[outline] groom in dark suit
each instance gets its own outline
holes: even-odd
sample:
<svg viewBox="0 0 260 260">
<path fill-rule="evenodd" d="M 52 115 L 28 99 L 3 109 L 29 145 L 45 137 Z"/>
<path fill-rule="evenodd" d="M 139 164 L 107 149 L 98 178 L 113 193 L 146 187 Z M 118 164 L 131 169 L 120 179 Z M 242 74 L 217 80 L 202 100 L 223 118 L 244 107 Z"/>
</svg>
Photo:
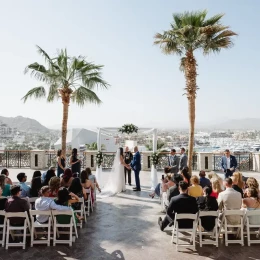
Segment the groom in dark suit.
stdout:
<svg viewBox="0 0 260 260">
<path fill-rule="evenodd" d="M 135 175 L 136 187 L 133 188 L 134 191 L 141 191 L 140 182 L 139 174 L 141 170 L 141 156 L 138 150 L 138 148 L 136 145 L 134 148 L 134 154 L 135 152 L 132 162 L 131 161 L 130 166 L 134 171 Z"/>
</svg>

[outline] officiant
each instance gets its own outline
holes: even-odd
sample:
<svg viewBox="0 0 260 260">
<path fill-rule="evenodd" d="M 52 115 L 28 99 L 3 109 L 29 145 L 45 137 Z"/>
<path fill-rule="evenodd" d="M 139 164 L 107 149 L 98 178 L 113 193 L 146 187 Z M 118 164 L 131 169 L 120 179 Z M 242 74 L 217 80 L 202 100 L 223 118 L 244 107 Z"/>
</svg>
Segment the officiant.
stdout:
<svg viewBox="0 0 260 260">
<path fill-rule="evenodd" d="M 130 164 L 133 158 L 133 154 L 132 154 L 130 150 L 129 152 L 129 147 L 126 146 L 125 149 L 124 157 L 124 161 L 127 165 Z M 127 174 L 128 176 L 128 183 L 131 187 L 131 168 L 129 169 L 125 167 L 124 169 L 125 177 L 125 184 L 127 181 Z"/>
</svg>

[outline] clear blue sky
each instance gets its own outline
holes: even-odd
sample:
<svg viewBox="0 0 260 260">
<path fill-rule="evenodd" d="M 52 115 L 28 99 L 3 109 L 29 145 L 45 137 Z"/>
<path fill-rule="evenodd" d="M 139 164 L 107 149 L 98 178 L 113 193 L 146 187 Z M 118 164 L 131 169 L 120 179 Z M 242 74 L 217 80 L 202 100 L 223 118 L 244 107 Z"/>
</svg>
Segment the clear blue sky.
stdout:
<svg viewBox="0 0 260 260">
<path fill-rule="evenodd" d="M 200 52 L 196 53 L 198 64 L 198 83 L 199 89 L 197 101 L 197 122 L 215 122 L 248 117 L 259 117 L 260 96 L 259 79 L 260 56 L 259 45 L 260 41 L 259 26 L 260 1 L 252 0 L 237 0 L 201 1 L 187 0 L 180 1 L 170 0 L 133 0 L 129 1 L 115 0 L 85 0 L 71 1 L 65 0 L 25 1 L 1 0 L 0 23 L 1 39 L 0 43 L 1 107 L 0 116 L 15 116 L 20 115 L 33 118 L 48 126 L 61 123 L 62 103 L 48 104 L 44 101 L 30 101 L 24 105 L 20 99 L 31 88 L 41 84 L 22 73 L 28 63 L 36 61 L 42 62 L 41 57 L 36 53 L 35 44 L 39 45 L 53 56 L 57 50 L 66 46 L 70 55 L 85 55 L 91 61 L 105 65 L 103 76 L 111 85 L 110 90 L 97 92 L 104 103 L 100 106 L 88 105 L 81 109 L 74 105 L 70 105 L 69 125 L 101 126 L 120 126 L 125 123 L 134 123 L 140 126 L 175 127 L 188 125 L 187 97 L 182 96 L 185 85 L 184 76 L 179 70 L 179 56 L 164 56 L 158 47 L 153 45 L 153 37 L 156 32 L 167 30 L 172 19 L 172 13 L 193 10 L 207 9 L 210 15 L 225 13 L 223 23 L 239 34 L 235 39 L 235 45 L 232 49 L 205 57 Z"/>
</svg>

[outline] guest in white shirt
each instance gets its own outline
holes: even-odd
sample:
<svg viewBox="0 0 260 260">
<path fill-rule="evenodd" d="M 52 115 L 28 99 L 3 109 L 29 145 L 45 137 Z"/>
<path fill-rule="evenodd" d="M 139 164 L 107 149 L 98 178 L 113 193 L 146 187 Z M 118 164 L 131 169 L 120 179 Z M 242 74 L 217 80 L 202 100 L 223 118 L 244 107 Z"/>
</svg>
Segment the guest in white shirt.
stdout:
<svg viewBox="0 0 260 260">
<path fill-rule="evenodd" d="M 241 193 L 240 193 L 236 191 L 232 188 L 232 179 L 230 178 L 226 178 L 224 184 L 226 188 L 226 190 L 220 193 L 219 192 L 218 201 L 219 209 L 222 210 L 238 210 L 241 208 L 242 202 L 242 198 Z M 240 222 L 240 216 L 227 216 L 228 225 L 229 224 L 239 224 Z M 220 219 L 222 219 L 222 215 L 220 215 Z"/>
<path fill-rule="evenodd" d="M 49 198 L 49 194 L 50 190 L 49 186 L 43 186 L 40 191 L 41 197 L 35 200 L 35 209 L 38 210 L 44 211 L 55 210 L 61 210 L 59 211 L 66 210 L 71 210 L 71 208 L 66 206 L 62 206 L 57 204 L 52 200 L 54 199 Z M 36 218 L 39 223 L 44 223 L 48 221 L 49 216 L 41 215 L 37 215 Z"/>
</svg>

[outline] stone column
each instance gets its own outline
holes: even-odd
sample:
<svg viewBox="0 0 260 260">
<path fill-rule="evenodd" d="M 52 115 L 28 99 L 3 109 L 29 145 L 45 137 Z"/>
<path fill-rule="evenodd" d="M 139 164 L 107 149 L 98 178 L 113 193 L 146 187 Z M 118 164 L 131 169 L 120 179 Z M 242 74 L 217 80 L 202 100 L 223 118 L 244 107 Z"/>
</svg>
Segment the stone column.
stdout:
<svg viewBox="0 0 260 260">
<path fill-rule="evenodd" d="M 32 150 L 31 153 L 31 169 L 37 170 L 41 170 L 46 169 L 47 162 L 46 159 L 46 155 L 44 150 Z"/>
<path fill-rule="evenodd" d="M 254 153 L 252 153 L 253 159 L 253 171 L 255 171 L 259 172 L 260 170 L 260 153 L 258 152 Z"/>
<path fill-rule="evenodd" d="M 151 152 L 144 151 L 143 153 L 142 151 L 142 171 L 148 171 L 151 169 L 151 165 L 149 169 L 148 166 L 148 158 L 151 154 Z"/>
<path fill-rule="evenodd" d="M 213 154 L 208 152 L 201 152 L 197 153 L 198 155 L 198 170 L 212 171 L 213 169 Z"/>
<path fill-rule="evenodd" d="M 94 171 L 95 169 L 96 171 L 96 167 L 95 156 L 97 152 L 95 151 L 87 151 L 85 152 L 86 160 L 86 167 L 90 167 L 89 168 Z M 92 166 L 91 164 L 91 160 L 93 162 Z M 91 159 L 92 157 L 93 161 L 92 160 Z"/>
</svg>

